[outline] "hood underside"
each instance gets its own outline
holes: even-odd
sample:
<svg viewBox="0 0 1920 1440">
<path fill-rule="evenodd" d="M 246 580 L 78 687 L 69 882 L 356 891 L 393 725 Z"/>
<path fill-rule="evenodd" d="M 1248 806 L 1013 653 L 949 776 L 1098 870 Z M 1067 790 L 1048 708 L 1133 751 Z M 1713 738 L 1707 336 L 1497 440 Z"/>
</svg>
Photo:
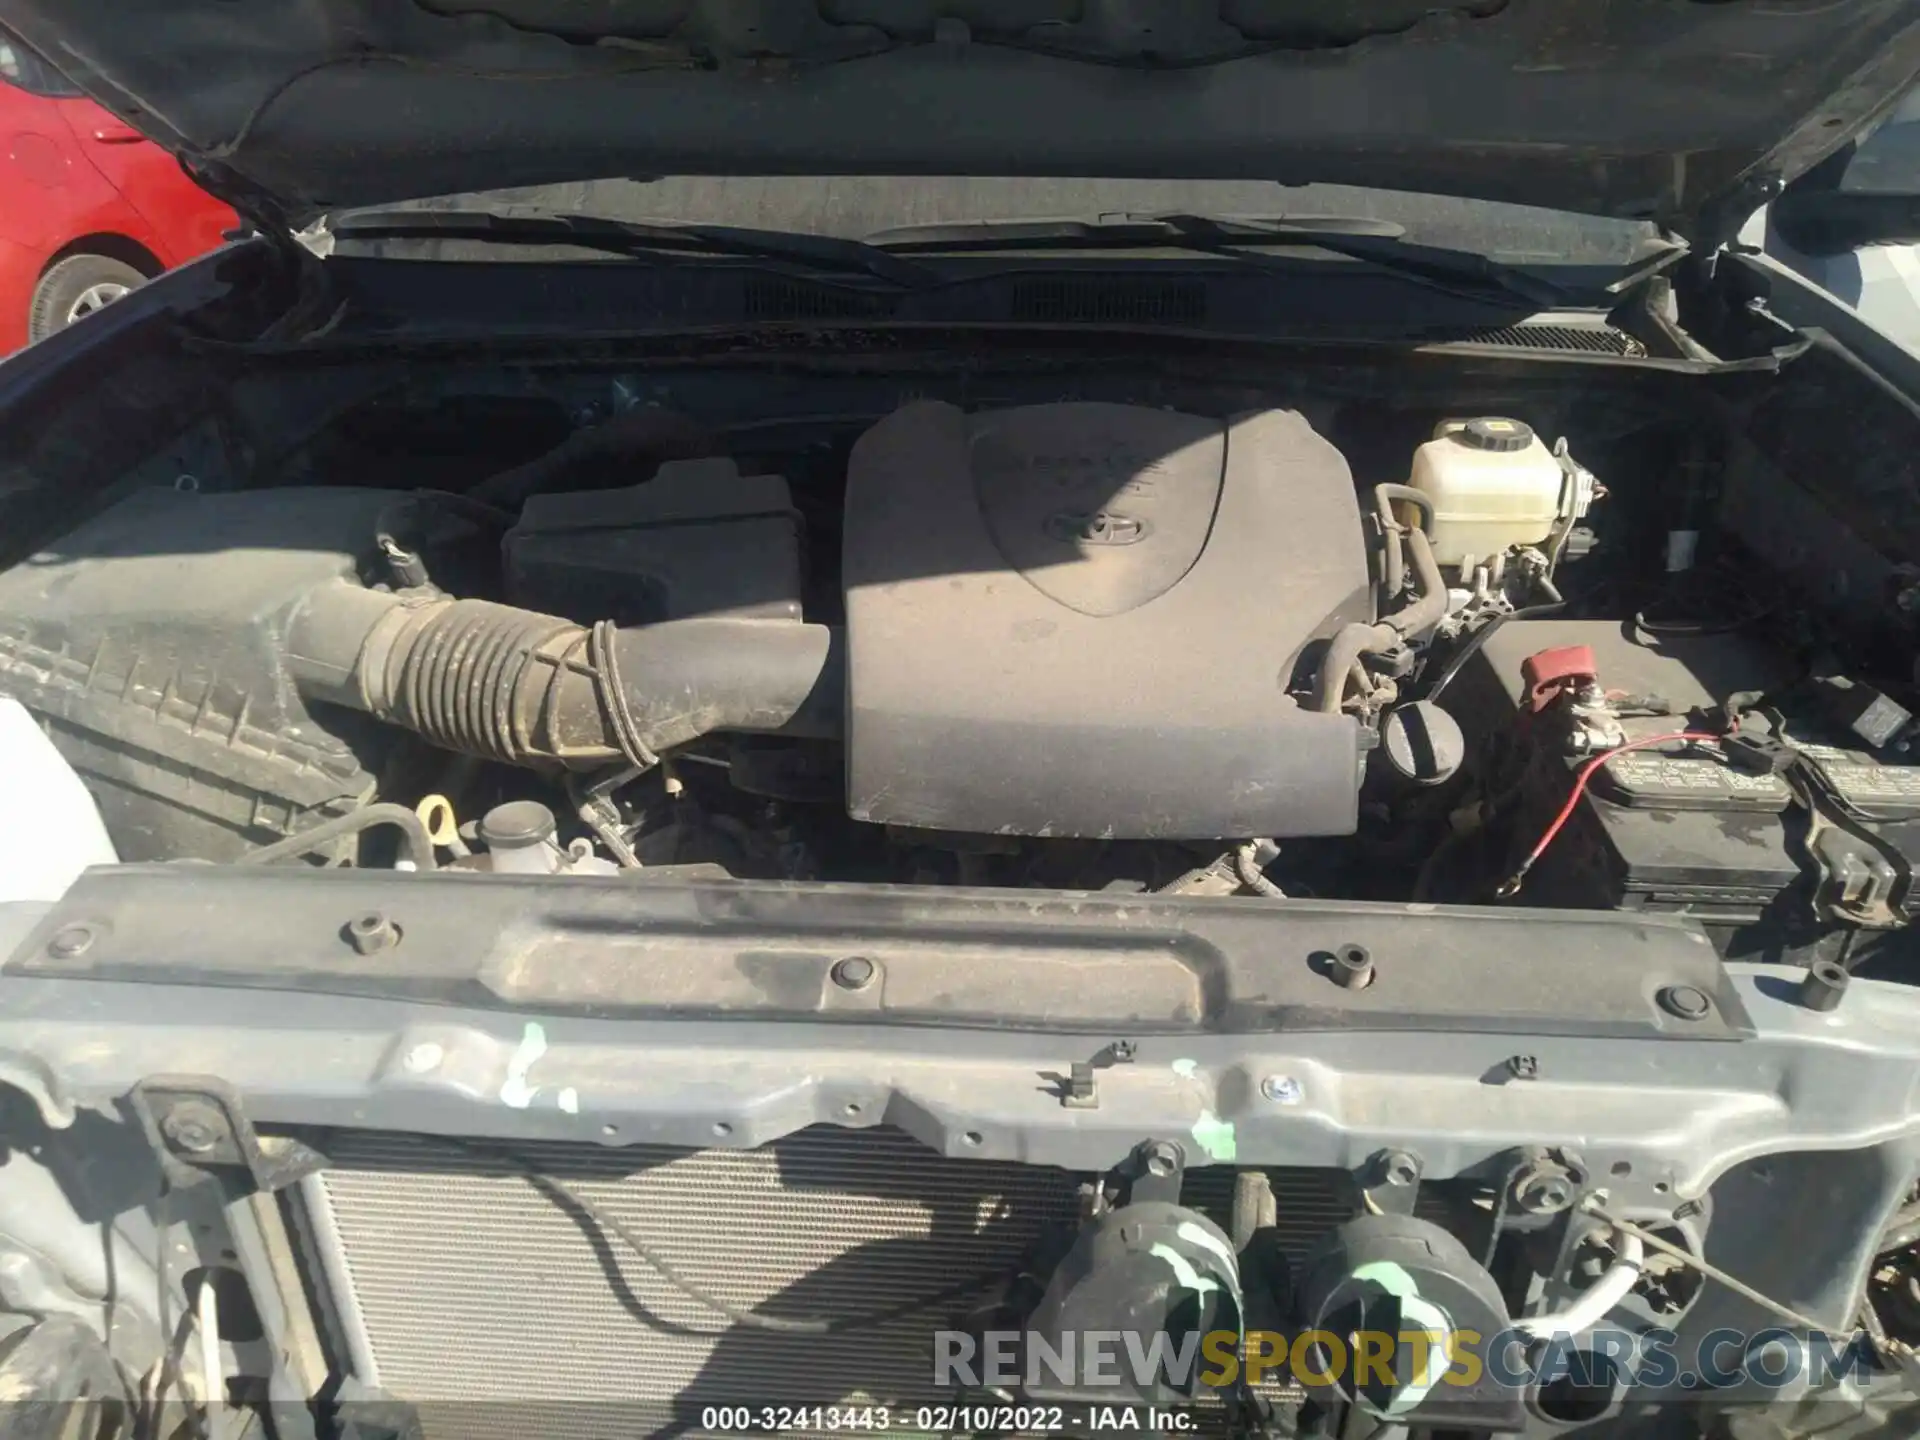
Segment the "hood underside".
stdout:
<svg viewBox="0 0 1920 1440">
<path fill-rule="evenodd" d="M 1920 0 L 1090 0 L 248 0 L 0 0 L 0 18 L 98 99 L 183 158 L 219 190 L 297 219 L 327 209 L 513 186 L 669 174 L 1055 175 L 1334 182 L 1473 197 L 1660 222 L 1697 240 L 1722 238 L 1768 194 L 1884 113 L 1920 70 Z"/>
</svg>

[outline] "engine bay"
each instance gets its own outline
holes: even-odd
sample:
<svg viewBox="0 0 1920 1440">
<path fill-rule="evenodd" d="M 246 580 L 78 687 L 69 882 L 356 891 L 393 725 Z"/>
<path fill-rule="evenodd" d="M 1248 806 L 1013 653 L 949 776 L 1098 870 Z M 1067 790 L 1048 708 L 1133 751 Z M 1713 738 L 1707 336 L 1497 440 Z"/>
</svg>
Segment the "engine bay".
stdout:
<svg viewBox="0 0 1920 1440">
<path fill-rule="evenodd" d="M 1468 1329 L 1558 1343 L 1615 1324 L 1702 1336 L 1872 1315 L 1879 1357 L 1912 1354 L 1912 1168 L 1904 1134 L 1912 1029 L 1907 910 L 1920 817 L 1913 571 L 1899 565 L 1900 416 L 1873 416 L 1842 361 L 1813 349 L 1783 379 L 1465 362 L 1251 369 L 876 359 L 711 366 L 287 361 L 235 368 L 213 409 L 155 419 L 110 474 L 55 426 L 21 449 L 0 589 L 0 721 L 20 708 L 103 827 L 89 869 L 10 952 L 49 1128 L 69 1094 L 125 1096 L 231 1314 L 250 1315 L 277 1224 L 324 1352 L 307 1394 L 344 1375 L 342 1416 L 410 1406 L 426 1434 L 527 1433 L 512 1403 L 565 1388 L 587 1434 L 722 1429 L 720 1409 L 771 1395 L 934 1405 L 997 1393 L 988 1371 L 930 1372 L 930 1342 L 983 1358 L 1011 1336 L 1021 1403 L 1080 1407 L 1116 1392 L 1032 1368 L 1081 1334 L 1355 1332 L 1354 1290 L 1394 1266 Z M 1551 1433 L 1627 1419 L 1613 1374 L 1367 1403 L 1425 1433 Z M 1365 1407 L 1246 1376 L 1211 1398 L 1167 1375 L 1136 1379 L 1126 1403 L 1201 1407 L 1235 1433 L 1350 1435 Z M 202 1365 L 253 1382 L 278 1364 L 262 1331 Z M 51 855 L 76 832 L 50 800 L 34 830 Z M 527 1273 L 541 1275 L 548 1324 L 515 1316 Z M 56 1238 L 68 1266 L 94 1239 L 77 1209 Z M 79 1124 L 43 1147 L 61 1165 L 96 1143 Z M 118 1004 L 110 1048 L 74 984 Z M 1844 1254 L 1776 1243 L 1824 1225 Z M 161 1341 L 116 1342 L 144 1375 Z M 740 1234 L 792 1237 L 756 1259 Z"/>
<path fill-rule="evenodd" d="M 94 513 L 0 575 L 0 690 L 33 711 L 92 791 L 119 858 L 627 874 L 636 880 L 753 878 L 1640 909 L 1700 916 L 1729 955 L 1863 962 L 1897 949 L 1920 810 L 1912 677 L 1877 668 L 1871 638 L 1817 625 L 1772 561 L 1780 536 L 1733 502 L 1752 443 L 1725 424 L 1691 424 L 1641 397 L 1577 397 L 1540 388 L 1499 411 L 1333 399 L 1304 381 L 1270 405 L 1246 388 L 1140 399 L 910 398 L 857 415 L 760 413 L 718 428 L 628 377 L 576 374 L 486 398 L 445 379 L 426 397 L 340 384 L 295 443 L 242 466 L 189 435 L 103 493 Z M 1830 563 L 1799 538 L 1798 569 Z"/>
<path fill-rule="evenodd" d="M 1142 0 L 706 0 L 281 7 L 9 0 L 1 78 L 76 129 L 75 165 L 158 224 L 109 159 L 166 160 L 241 227 L 88 314 L 45 301 L 107 235 L 0 243 L 35 341 L 0 370 L 0 1439 L 451 1440 L 908 1431 L 930 1437 L 1175 1433 L 1235 1440 L 1877 1440 L 1920 1433 L 1920 990 L 1912 877 L 1920 842 L 1920 364 L 1843 252 L 1916 229 L 1889 132 L 1920 69 L 1920 0 L 1172 4 Z"/>
</svg>

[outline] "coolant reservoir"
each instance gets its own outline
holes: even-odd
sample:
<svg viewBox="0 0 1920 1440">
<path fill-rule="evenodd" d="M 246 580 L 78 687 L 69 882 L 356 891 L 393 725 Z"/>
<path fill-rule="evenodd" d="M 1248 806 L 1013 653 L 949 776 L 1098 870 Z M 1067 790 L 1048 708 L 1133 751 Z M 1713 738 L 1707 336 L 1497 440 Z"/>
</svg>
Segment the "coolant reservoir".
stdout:
<svg viewBox="0 0 1920 1440">
<path fill-rule="evenodd" d="M 1443 421 L 1433 439 L 1416 450 L 1409 483 L 1433 499 L 1435 514 L 1432 542 L 1436 558 L 1442 566 L 1458 566 L 1469 560 L 1483 560 L 1518 546 L 1539 545 L 1547 540 L 1561 514 L 1567 477 L 1556 457 L 1527 424 L 1512 418 L 1483 417 Z"/>
</svg>

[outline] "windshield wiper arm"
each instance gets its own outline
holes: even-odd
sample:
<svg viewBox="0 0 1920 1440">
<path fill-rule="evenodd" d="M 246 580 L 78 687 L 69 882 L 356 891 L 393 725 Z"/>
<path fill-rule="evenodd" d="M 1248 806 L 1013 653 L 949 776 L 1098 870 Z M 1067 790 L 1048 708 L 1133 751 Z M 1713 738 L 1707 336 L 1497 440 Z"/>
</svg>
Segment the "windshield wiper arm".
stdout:
<svg viewBox="0 0 1920 1440">
<path fill-rule="evenodd" d="M 1562 287 L 1525 271 L 1474 253 L 1408 243 L 1400 238 L 1405 228 L 1391 222 L 1345 217 L 1219 217 L 1174 213 L 1105 215 L 1091 220 L 1017 221 L 901 227 L 870 234 L 865 243 L 897 252 L 984 252 L 1025 249 L 1084 249 L 1095 250 L 1178 249 L 1260 264 L 1260 246 L 1295 244 L 1352 258 L 1445 293 L 1480 301 L 1504 294 L 1549 310 L 1567 304 L 1572 297 Z"/>
<path fill-rule="evenodd" d="M 861 273 L 909 290 L 942 284 L 942 277 L 907 258 L 861 241 L 838 237 L 713 225 L 628 221 L 556 211 L 489 209 L 359 211 L 335 217 L 328 228 L 339 239 L 465 239 L 509 245 L 568 247 L 636 257 L 676 252 L 788 262 L 825 270 Z"/>
<path fill-rule="evenodd" d="M 1141 245 L 1163 242 L 1178 224 L 1197 231 L 1202 225 L 1224 234 L 1266 235 L 1283 230 L 1287 236 L 1372 236 L 1390 240 L 1404 237 L 1407 228 L 1397 222 L 1360 217 L 1303 215 L 1296 217 L 1199 216 L 1175 213 L 1104 212 L 1096 216 L 923 223 L 884 228 L 864 236 L 865 243 L 899 249 L 1005 249 L 1019 243 L 1086 239 L 1118 245 L 1137 240 Z"/>
</svg>

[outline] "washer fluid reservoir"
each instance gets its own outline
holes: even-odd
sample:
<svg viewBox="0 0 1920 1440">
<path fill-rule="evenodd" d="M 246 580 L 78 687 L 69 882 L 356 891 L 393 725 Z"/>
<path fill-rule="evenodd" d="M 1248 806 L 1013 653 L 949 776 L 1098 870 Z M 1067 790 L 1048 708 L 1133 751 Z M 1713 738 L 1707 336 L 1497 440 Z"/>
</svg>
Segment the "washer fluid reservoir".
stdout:
<svg viewBox="0 0 1920 1440">
<path fill-rule="evenodd" d="M 1542 545 L 1550 536 L 1566 502 L 1579 499 L 1564 495 L 1574 468 L 1566 468 L 1528 424 L 1497 416 L 1442 421 L 1432 440 L 1419 447 L 1414 457 L 1409 484 L 1431 497 L 1436 515 L 1431 540 L 1440 565 L 1456 567 L 1487 559 L 1515 547 Z"/>
</svg>

